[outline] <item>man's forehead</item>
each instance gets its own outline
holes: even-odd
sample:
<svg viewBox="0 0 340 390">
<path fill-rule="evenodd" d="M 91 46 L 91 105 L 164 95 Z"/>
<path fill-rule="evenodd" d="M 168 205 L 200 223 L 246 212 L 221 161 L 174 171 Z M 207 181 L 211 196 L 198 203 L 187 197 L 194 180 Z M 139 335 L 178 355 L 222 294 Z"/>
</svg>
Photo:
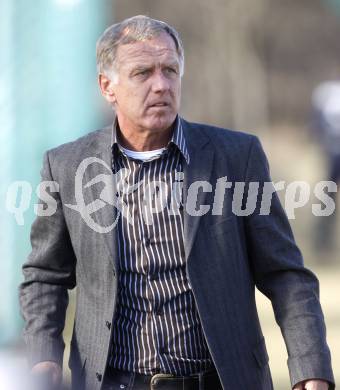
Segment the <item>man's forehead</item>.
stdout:
<svg viewBox="0 0 340 390">
<path fill-rule="evenodd" d="M 152 61 L 155 59 L 159 59 L 161 58 L 165 60 L 178 61 L 178 54 L 174 42 L 170 36 L 163 36 L 155 38 L 123 45 L 118 48 L 117 53 L 117 59 L 119 63 L 124 64 L 124 63 Z"/>
</svg>

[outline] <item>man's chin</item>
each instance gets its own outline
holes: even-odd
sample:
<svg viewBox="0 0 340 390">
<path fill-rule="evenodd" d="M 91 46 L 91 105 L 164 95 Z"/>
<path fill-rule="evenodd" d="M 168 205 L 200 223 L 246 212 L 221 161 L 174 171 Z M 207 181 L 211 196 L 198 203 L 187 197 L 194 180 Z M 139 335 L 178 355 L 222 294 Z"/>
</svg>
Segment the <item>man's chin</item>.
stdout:
<svg viewBox="0 0 340 390">
<path fill-rule="evenodd" d="M 176 115 L 172 117 L 156 118 L 149 121 L 148 122 L 145 127 L 151 130 L 162 131 L 164 131 L 170 128 L 173 124 L 176 118 Z"/>
</svg>

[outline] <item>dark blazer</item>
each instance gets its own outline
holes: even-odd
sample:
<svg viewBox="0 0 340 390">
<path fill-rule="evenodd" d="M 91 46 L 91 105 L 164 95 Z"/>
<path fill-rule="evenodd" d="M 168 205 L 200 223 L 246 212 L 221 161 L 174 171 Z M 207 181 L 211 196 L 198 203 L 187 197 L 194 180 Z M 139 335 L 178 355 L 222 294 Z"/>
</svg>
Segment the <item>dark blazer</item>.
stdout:
<svg viewBox="0 0 340 390">
<path fill-rule="evenodd" d="M 191 216 L 184 210 L 185 251 L 187 262 L 187 271 L 208 345 L 224 389 L 272 390 L 272 384 L 266 348 L 258 317 L 255 301 L 255 286 L 271 300 L 277 322 L 281 329 L 288 352 L 288 366 L 292 385 L 307 378 L 322 378 L 334 383 L 329 349 L 326 343 L 324 320 L 318 297 L 318 282 L 314 274 L 304 267 L 301 254 L 295 243 L 288 220 L 275 193 L 269 215 L 259 215 L 259 200 L 254 212 L 247 216 L 236 216 L 232 211 L 233 188 L 225 190 L 222 215 L 212 215 L 211 210 L 201 217 Z M 62 361 L 64 346 L 62 335 L 68 298 L 68 290 L 76 287 L 76 311 L 69 364 L 72 371 L 73 389 L 97 390 L 101 388 L 108 358 L 112 321 L 116 304 L 118 263 L 115 230 L 105 234 L 97 233 L 84 223 L 80 213 L 64 205 L 76 204 L 74 178 L 77 169 L 82 160 L 88 157 L 98 157 L 110 167 L 111 155 L 111 126 L 89 134 L 73 142 L 62 145 L 45 153 L 41 180 L 53 180 L 59 183 L 59 191 L 51 193 L 58 205 L 56 213 L 48 217 L 37 217 L 31 231 L 32 252 L 23 267 L 25 279 L 20 288 L 20 298 L 23 316 L 26 320 L 25 334 L 31 365 L 44 360 Z M 206 180 L 215 188 L 217 179 L 226 176 L 230 182 L 271 182 L 267 161 L 259 141 L 255 136 L 200 124 L 183 121 L 183 128 L 190 156 L 190 163 L 184 171 L 184 204 L 191 183 L 198 180 Z M 115 217 L 116 209 L 107 204 L 92 215 L 100 225 L 109 226 Z M 101 173 L 112 179 L 109 170 L 102 165 L 94 163 L 85 171 L 84 184 Z M 103 189 L 103 182 L 83 190 L 86 203 L 99 199 Z M 215 193 L 199 191 L 198 204 L 213 204 Z M 105 193 L 113 199 L 114 185 L 112 180 Z"/>
</svg>

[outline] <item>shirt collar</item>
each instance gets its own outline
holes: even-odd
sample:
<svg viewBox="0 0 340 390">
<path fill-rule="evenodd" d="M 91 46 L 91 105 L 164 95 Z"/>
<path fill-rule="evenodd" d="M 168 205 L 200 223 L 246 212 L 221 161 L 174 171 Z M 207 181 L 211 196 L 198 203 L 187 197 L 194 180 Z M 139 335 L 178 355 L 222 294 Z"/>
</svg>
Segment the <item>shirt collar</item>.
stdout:
<svg viewBox="0 0 340 390">
<path fill-rule="evenodd" d="M 191 163 L 190 162 L 190 158 L 185 139 L 181 118 L 178 115 L 174 123 L 174 128 L 172 136 L 167 146 L 167 149 L 173 143 L 179 150 L 185 159 L 187 164 Z M 116 157 L 119 150 L 119 144 L 117 136 L 118 121 L 116 117 L 113 123 L 112 128 L 111 146 L 113 155 L 113 157 Z"/>
</svg>

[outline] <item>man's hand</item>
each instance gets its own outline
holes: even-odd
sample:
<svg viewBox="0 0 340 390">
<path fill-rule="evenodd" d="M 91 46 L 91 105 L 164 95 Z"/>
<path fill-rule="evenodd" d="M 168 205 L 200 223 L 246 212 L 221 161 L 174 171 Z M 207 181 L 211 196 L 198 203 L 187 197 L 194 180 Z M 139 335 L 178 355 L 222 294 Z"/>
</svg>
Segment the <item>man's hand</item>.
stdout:
<svg viewBox="0 0 340 390">
<path fill-rule="evenodd" d="M 44 390 L 56 389 L 60 389 L 62 381 L 62 369 L 58 363 L 51 361 L 43 361 L 45 362 L 40 362 L 33 367 L 31 371 L 35 389 Z"/>
<path fill-rule="evenodd" d="M 329 389 L 329 385 L 327 381 L 316 379 L 310 379 L 312 380 L 308 380 L 301 382 L 300 382 L 294 386 L 293 390 L 327 390 Z"/>
</svg>

